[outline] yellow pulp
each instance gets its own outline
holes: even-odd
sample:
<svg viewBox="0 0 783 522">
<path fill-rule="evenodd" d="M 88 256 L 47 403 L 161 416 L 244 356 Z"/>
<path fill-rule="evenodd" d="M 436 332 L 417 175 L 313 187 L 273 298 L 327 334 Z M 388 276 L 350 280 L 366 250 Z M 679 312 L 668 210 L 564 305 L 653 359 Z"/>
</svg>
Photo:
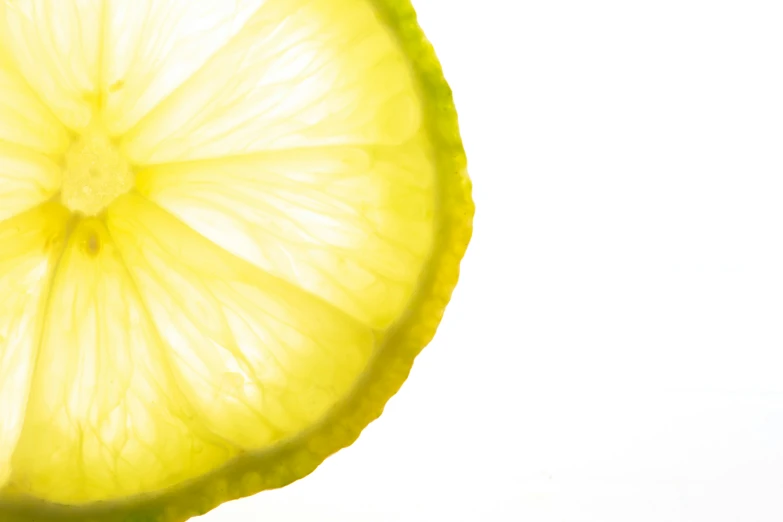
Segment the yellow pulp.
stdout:
<svg viewBox="0 0 783 522">
<path fill-rule="evenodd" d="M 22 495 L 65 504 L 80 504 L 162 490 L 213 470 L 239 455 L 267 449 L 312 427 L 351 390 L 383 337 L 405 310 L 432 249 L 436 192 L 431 146 L 423 129 L 421 100 L 403 53 L 365 0 L 8 0 L 0 4 L 0 476 L 0 500 Z"/>
</svg>

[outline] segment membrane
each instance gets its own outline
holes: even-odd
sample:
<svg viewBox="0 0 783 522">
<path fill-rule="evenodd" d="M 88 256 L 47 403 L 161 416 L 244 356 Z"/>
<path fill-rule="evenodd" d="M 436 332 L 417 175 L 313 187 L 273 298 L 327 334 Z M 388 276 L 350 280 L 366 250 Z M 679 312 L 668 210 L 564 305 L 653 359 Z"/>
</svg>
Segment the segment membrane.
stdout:
<svg viewBox="0 0 783 522">
<path fill-rule="evenodd" d="M 201 428 L 188 404 L 173 384 L 161 343 L 105 228 L 98 220 L 89 219 L 81 222 L 72 234 L 53 284 L 22 437 L 14 455 L 11 488 L 54 502 L 79 503 L 123 497 L 161 489 L 205 472 L 222 463 L 235 453 L 235 447 Z"/>
<path fill-rule="evenodd" d="M 125 132 L 197 70 L 233 36 L 237 33 L 263 0 L 168 0 L 108 0 L 108 9 L 104 59 L 106 73 L 103 82 L 102 89 L 106 96 L 105 121 L 109 131 L 116 135 Z"/>
<path fill-rule="evenodd" d="M 312 425 L 348 392 L 365 365 L 372 351 L 374 340 L 372 332 L 332 307 L 284 282 L 261 272 L 211 243 L 154 205 L 136 195 L 129 194 L 117 200 L 107 215 L 108 227 L 117 244 L 161 336 L 168 345 L 171 365 L 184 394 L 195 404 L 199 416 L 214 433 L 245 449 L 260 449 Z"/>
<path fill-rule="evenodd" d="M 0 321 L 0 487 L 6 486 L 12 472 L 11 459 L 22 429 L 36 354 L 48 284 L 64 242 L 68 213 L 60 205 L 45 205 L 0 224 Z"/>
<path fill-rule="evenodd" d="M 30 88 L 24 79 L 17 71 L 10 54 L 0 46 L 0 141 L 17 146 L 22 146 L 37 152 L 57 155 L 63 153 L 69 142 L 68 134 L 63 126 Z"/>
<path fill-rule="evenodd" d="M 102 37 L 101 30 L 105 2 L 101 0 L 15 0 L 0 3 L 0 34 L 22 74 L 34 90 L 63 123 L 76 130 L 86 127 L 92 118 L 98 93 L 99 63 Z"/>
<path fill-rule="evenodd" d="M 212 241 L 267 272 L 284 279 L 333 304 L 373 328 L 384 329 L 400 314 L 415 288 L 421 267 L 428 257 L 433 235 L 434 191 L 433 173 L 425 149 L 416 141 L 400 147 L 340 147 L 277 152 L 237 158 L 164 165 L 139 172 L 137 180 L 138 190 Z"/>
<path fill-rule="evenodd" d="M 407 141 L 420 127 L 420 108 L 407 63 L 367 2 L 362 0 L 267 0 L 248 22 L 245 28 L 200 70 L 125 136 L 124 146 L 131 160 L 141 165 L 246 154 L 262 150 L 352 144 L 398 144 Z"/>
<path fill-rule="evenodd" d="M 25 211 L 51 198 L 56 194 L 60 187 L 62 173 L 60 167 L 44 155 L 26 149 L 18 146 L 0 142 L 0 221 Z"/>
</svg>

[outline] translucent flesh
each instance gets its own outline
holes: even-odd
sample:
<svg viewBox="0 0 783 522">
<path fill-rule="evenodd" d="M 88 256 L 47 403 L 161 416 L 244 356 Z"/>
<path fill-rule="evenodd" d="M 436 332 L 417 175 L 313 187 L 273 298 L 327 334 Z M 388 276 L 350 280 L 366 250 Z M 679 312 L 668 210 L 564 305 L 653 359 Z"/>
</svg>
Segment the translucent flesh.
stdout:
<svg viewBox="0 0 783 522">
<path fill-rule="evenodd" d="M 107 0 L 16 0 L 0 3 L 0 290 L 0 479 L 0 498 L 30 497 L 63 504 L 82 504 L 166 490 L 249 453 L 264 452 L 318 424 L 351 390 L 414 295 L 433 247 L 436 186 L 430 139 L 422 127 L 422 106 L 406 58 L 365 0 Z M 133 189 L 111 191 L 107 205 L 88 209 L 62 190 L 93 190 L 85 170 L 67 168 L 86 154 L 100 155 L 84 164 L 112 164 L 84 142 L 97 127 L 134 172 Z M 107 171 L 96 176 L 105 185 Z"/>
<path fill-rule="evenodd" d="M 172 164 L 140 170 L 136 185 L 140 192 L 222 247 L 269 273 L 284 279 L 322 298 L 374 328 L 385 329 L 399 315 L 411 293 L 432 240 L 432 220 L 434 211 L 433 178 L 421 140 L 398 146 L 335 146 L 270 152 L 222 160 Z"/>
<path fill-rule="evenodd" d="M 27 400 L 37 352 L 39 334 L 44 320 L 41 311 L 64 238 L 68 219 L 67 212 L 56 206 L 42 206 L 0 223 L 0 295 L 4 296 L 0 302 L 0 396 L 0 480 L 4 483 L 9 480 L 12 470 L 10 462 L 19 438 L 25 418 Z"/>
<path fill-rule="evenodd" d="M 206 470 L 235 453 L 234 448 L 204 433 L 194 419 L 195 413 L 177 392 L 165 350 L 124 266 L 119 250 L 111 241 L 104 225 L 99 220 L 81 220 L 72 232 L 53 281 L 22 433 L 12 461 L 12 484 L 14 489 L 58 502 L 71 502 L 130 495 L 167 486 Z"/>
</svg>

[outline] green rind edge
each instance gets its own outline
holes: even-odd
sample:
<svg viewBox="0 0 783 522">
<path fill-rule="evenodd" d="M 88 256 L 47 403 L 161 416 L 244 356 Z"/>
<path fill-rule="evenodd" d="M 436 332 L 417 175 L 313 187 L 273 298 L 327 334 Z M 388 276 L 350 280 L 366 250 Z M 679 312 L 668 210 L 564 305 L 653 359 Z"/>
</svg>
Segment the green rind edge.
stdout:
<svg viewBox="0 0 783 522">
<path fill-rule="evenodd" d="M 226 502 L 268 490 L 283 487 L 310 474 L 329 456 L 352 444 L 369 424 L 380 416 L 387 402 L 400 388 L 408 376 L 415 358 L 434 336 L 458 279 L 460 263 L 471 237 L 474 208 L 471 183 L 467 173 L 467 161 L 459 131 L 458 119 L 451 92 L 433 48 L 419 26 L 414 8 L 408 0 L 370 0 L 378 17 L 393 32 L 416 73 L 421 94 L 425 101 L 425 124 L 433 144 L 441 187 L 436 234 L 435 254 L 422 278 L 418 291 L 406 314 L 386 337 L 384 344 L 351 395 L 311 432 L 271 451 L 241 457 L 207 475 L 161 494 L 137 497 L 130 501 L 98 503 L 84 506 L 69 506 L 43 503 L 39 501 L 5 503 L 0 506 L 0 521 L 9 522 L 181 522 L 206 513 Z"/>
</svg>

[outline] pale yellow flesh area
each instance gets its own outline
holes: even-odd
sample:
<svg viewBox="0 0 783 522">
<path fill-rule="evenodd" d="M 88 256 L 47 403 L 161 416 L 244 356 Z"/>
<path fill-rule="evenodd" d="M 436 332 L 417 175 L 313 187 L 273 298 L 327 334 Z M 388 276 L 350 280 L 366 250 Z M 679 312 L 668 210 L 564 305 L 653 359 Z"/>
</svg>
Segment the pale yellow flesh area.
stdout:
<svg viewBox="0 0 783 522">
<path fill-rule="evenodd" d="M 434 240 L 435 176 L 429 141 L 422 129 L 419 95 L 402 53 L 364 0 L 17 0 L 0 3 L 0 296 L 0 497 L 21 495 L 64 504 L 81 504 L 160 491 L 209 472 L 242 453 L 267 450 L 313 426 L 352 389 L 387 330 L 397 322 L 414 293 Z"/>
<path fill-rule="evenodd" d="M 72 233 L 53 282 L 22 435 L 12 461 L 14 487 L 56 501 L 132 494 L 168 486 L 195 473 L 203 472 L 234 453 L 233 448 L 225 444 L 217 445 L 199 436 L 190 421 L 194 413 L 175 391 L 163 346 L 123 264 L 120 252 L 110 240 L 104 225 L 96 220 L 83 220 Z"/>
<path fill-rule="evenodd" d="M 43 320 L 41 312 L 45 302 L 51 280 L 65 236 L 68 217 L 67 212 L 56 206 L 41 206 L 31 211 L 0 223 L 0 295 L 4 296 L 0 302 L 0 406 L 0 483 L 6 483 L 10 478 L 12 469 L 10 463 L 24 423 L 27 402 Z"/>
</svg>

